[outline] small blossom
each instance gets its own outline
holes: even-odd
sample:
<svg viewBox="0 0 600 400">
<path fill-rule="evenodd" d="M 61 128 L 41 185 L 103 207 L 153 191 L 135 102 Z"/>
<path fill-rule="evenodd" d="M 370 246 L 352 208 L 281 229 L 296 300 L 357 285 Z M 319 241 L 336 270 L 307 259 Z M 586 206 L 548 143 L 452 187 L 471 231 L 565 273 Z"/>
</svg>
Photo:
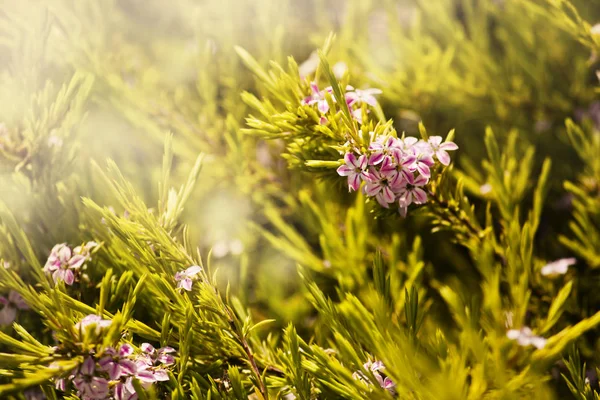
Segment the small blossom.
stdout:
<svg viewBox="0 0 600 400">
<path fill-rule="evenodd" d="M 45 273 L 52 275 L 54 282 L 63 281 L 68 285 L 72 285 L 75 280 L 75 274 L 88 259 L 84 254 L 75 254 L 67 244 L 64 243 L 54 246 L 46 263 L 43 269 Z"/>
<path fill-rule="evenodd" d="M 376 140 L 371 142 L 369 148 L 372 152 L 369 158 L 369 165 L 373 166 L 381 163 L 386 156 L 394 157 L 397 161 L 399 158 L 398 152 L 400 151 L 396 143 L 397 140 L 393 137 L 383 137 L 379 136 Z"/>
<path fill-rule="evenodd" d="M 88 357 L 81 366 L 77 374 L 73 380 L 73 384 L 78 391 L 78 395 L 84 399 L 103 399 L 108 397 L 109 393 L 109 383 L 105 378 L 101 377 L 95 376 L 95 362 L 92 357 Z"/>
<path fill-rule="evenodd" d="M 395 199 L 394 186 L 398 181 L 400 176 L 394 165 L 392 163 L 390 157 L 385 157 L 380 169 L 378 170 L 372 167 L 369 169 L 369 179 L 364 190 L 368 196 L 374 196 L 381 206 L 388 209 L 390 203 L 393 203 Z"/>
<path fill-rule="evenodd" d="M 385 368 L 384 364 L 380 361 L 370 361 L 363 365 L 364 369 L 371 372 L 377 381 L 380 387 L 388 391 L 391 395 L 396 395 L 395 384 L 389 377 L 385 377 L 380 374 Z M 371 382 L 367 376 L 361 371 L 358 371 L 353 374 L 353 379 L 360 380 L 368 384 L 371 384 Z"/>
<path fill-rule="evenodd" d="M 590 29 L 590 31 L 592 35 L 599 35 L 600 37 L 600 23 L 593 25 Z"/>
<path fill-rule="evenodd" d="M 534 335 L 529 327 L 524 327 L 519 330 L 512 329 L 507 332 L 507 337 L 512 340 L 517 340 L 518 344 L 525 347 L 531 345 L 532 345 L 538 349 L 542 349 L 545 345 L 547 340 L 545 338 Z"/>
<path fill-rule="evenodd" d="M 8 297 L 0 296 L 0 305 L 4 306 L 0 310 L 0 326 L 5 325 L 10 325 L 15 320 L 18 310 L 25 310 L 29 309 L 29 307 L 17 291 L 10 290 Z"/>
<path fill-rule="evenodd" d="M 428 142 L 437 159 L 441 162 L 440 163 L 446 166 L 450 163 L 451 159 L 447 151 L 453 151 L 458 149 L 458 146 L 453 142 L 446 142 L 442 143 L 442 136 L 432 136 L 428 138 Z"/>
<path fill-rule="evenodd" d="M 311 95 L 302 100 L 302 104 L 309 105 L 317 104 L 317 109 L 323 114 L 327 113 L 329 109 L 329 105 L 326 99 L 325 94 L 326 91 L 332 94 L 332 89 L 327 87 L 324 91 L 320 91 L 316 83 L 312 82 L 310 85 L 311 89 Z"/>
<path fill-rule="evenodd" d="M 544 276 L 561 274 L 565 274 L 568 270 L 568 267 L 576 264 L 577 260 L 574 258 L 563 258 L 547 264 L 541 268 L 541 274 Z"/>
<path fill-rule="evenodd" d="M 150 343 L 143 343 L 141 349 L 145 354 L 139 356 L 136 362 L 139 369 L 145 369 L 151 372 L 152 376 L 155 381 L 165 381 L 169 380 L 168 374 L 164 367 L 171 365 L 175 363 L 175 358 L 170 354 L 175 352 L 175 349 L 167 346 L 157 350 Z"/>
<path fill-rule="evenodd" d="M 347 153 L 344 157 L 345 164 L 338 167 L 337 172 L 340 176 L 346 176 L 348 181 L 349 191 L 356 191 L 360 186 L 361 180 L 367 180 L 369 176 L 367 170 L 368 164 L 366 155 L 362 155 L 357 158 L 353 153 Z"/>
<path fill-rule="evenodd" d="M 98 334 L 104 329 L 108 327 L 113 322 L 110 320 L 106 320 L 101 317 L 97 315 L 92 314 L 85 317 L 79 322 L 75 326 L 76 329 L 84 333 L 88 330 L 90 326 L 95 326 L 95 333 Z"/>
<path fill-rule="evenodd" d="M 412 184 L 408 184 L 400 189 L 397 194 L 398 196 L 398 200 L 399 210 L 402 216 L 405 217 L 407 213 L 408 206 L 412 204 L 423 204 L 427 202 L 427 193 L 421 188 L 428 183 L 428 179 L 421 175 L 419 175 L 413 182 Z"/>
<path fill-rule="evenodd" d="M 127 358 L 133 354 L 133 347 L 128 344 L 122 344 L 118 351 L 110 347 L 105 350 L 105 356 L 99 360 L 98 364 L 103 371 L 107 372 L 111 380 L 116 380 L 123 376 L 127 376 L 135 374 L 136 370 L 136 364 Z"/>
<path fill-rule="evenodd" d="M 377 99 L 373 96 L 384 93 L 379 89 L 370 88 L 365 90 L 356 89 L 345 94 L 346 101 L 349 106 L 354 105 L 359 105 L 363 103 L 367 104 L 374 107 L 377 105 Z"/>
<path fill-rule="evenodd" d="M 178 283 L 176 288 L 182 288 L 187 291 L 191 291 L 192 287 L 193 281 L 197 279 L 198 274 L 202 271 L 202 267 L 194 265 L 190 267 L 183 271 L 180 271 L 175 274 L 175 279 Z"/>
</svg>

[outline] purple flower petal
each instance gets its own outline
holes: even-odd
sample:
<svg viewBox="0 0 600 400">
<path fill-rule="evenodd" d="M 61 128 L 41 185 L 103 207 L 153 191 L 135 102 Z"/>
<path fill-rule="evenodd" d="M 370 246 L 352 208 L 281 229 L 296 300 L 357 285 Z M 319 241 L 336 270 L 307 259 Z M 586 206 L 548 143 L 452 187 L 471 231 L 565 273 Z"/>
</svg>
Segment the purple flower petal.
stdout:
<svg viewBox="0 0 600 400">
<path fill-rule="evenodd" d="M 439 147 L 439 149 L 449 151 L 457 150 L 458 148 L 458 146 L 453 142 L 444 142 L 446 143 L 442 143 Z"/>
<path fill-rule="evenodd" d="M 319 100 L 317 106 L 318 110 L 323 114 L 327 113 L 327 112 L 329 109 L 329 105 L 327 101 L 325 100 Z"/>
<path fill-rule="evenodd" d="M 158 369 L 154 371 L 154 377 L 156 381 L 168 381 L 169 379 L 168 374 L 165 370 L 159 369 Z"/>
<path fill-rule="evenodd" d="M 346 163 L 349 167 L 353 167 L 357 168 L 359 165 L 358 160 L 357 160 L 355 155 L 351 152 L 349 152 L 345 154 L 344 159 Z"/>
<path fill-rule="evenodd" d="M 412 191 L 413 199 L 414 203 L 419 204 L 423 204 L 427 202 L 427 193 L 423 190 L 419 188 L 414 188 Z"/>
<path fill-rule="evenodd" d="M 354 170 L 350 167 L 347 165 L 342 165 L 336 169 L 337 173 L 341 176 L 349 176 L 353 174 L 354 172 Z"/>
<path fill-rule="evenodd" d="M 387 203 L 391 203 L 394 202 L 395 198 L 395 196 L 391 189 L 388 187 L 384 187 L 381 192 L 383 200 L 387 202 Z"/>
<path fill-rule="evenodd" d="M 435 152 L 436 156 L 442 165 L 447 166 L 450 164 L 451 160 L 451 159 L 448 153 L 445 151 L 441 149 Z"/>
<path fill-rule="evenodd" d="M 64 270 L 63 278 L 66 285 L 71 285 L 74 283 L 74 279 L 75 277 L 73 271 L 70 269 Z"/>
<path fill-rule="evenodd" d="M 156 350 L 155 349 L 151 344 L 147 343 L 142 343 L 142 344 L 140 347 L 140 348 L 143 352 L 151 354 L 152 353 Z"/>
<path fill-rule="evenodd" d="M 87 357 L 84 362 L 81 366 L 80 371 L 81 374 L 90 376 L 94 374 L 95 370 L 95 362 L 93 358 L 91 357 Z"/>
<path fill-rule="evenodd" d="M 369 165 L 377 165 L 383 161 L 384 157 L 383 153 L 378 153 L 380 152 L 372 154 L 369 158 L 369 162 L 368 160 Z"/>
<path fill-rule="evenodd" d="M 381 191 L 382 187 L 382 186 L 377 183 L 367 183 L 365 187 L 365 193 L 369 196 L 374 196 L 378 194 Z"/>
</svg>

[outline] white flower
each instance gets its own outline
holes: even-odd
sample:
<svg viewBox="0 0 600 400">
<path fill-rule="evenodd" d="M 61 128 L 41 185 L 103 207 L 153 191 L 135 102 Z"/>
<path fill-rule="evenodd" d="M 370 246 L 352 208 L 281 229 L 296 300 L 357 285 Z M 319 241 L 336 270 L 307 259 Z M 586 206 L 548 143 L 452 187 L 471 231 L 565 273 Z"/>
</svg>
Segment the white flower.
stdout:
<svg viewBox="0 0 600 400">
<path fill-rule="evenodd" d="M 507 337 L 512 340 L 517 340 L 518 344 L 525 347 L 531 345 L 532 345 L 538 349 L 542 349 L 545 345 L 547 340 L 545 338 L 538 336 L 534 335 L 529 327 L 524 327 L 520 330 L 516 330 L 512 329 L 507 332 Z"/>
<path fill-rule="evenodd" d="M 544 276 L 560 274 L 565 274 L 567 271 L 569 266 L 573 265 L 578 261 L 574 258 L 563 258 L 547 264 L 541 268 L 541 274 Z"/>
<path fill-rule="evenodd" d="M 595 24 L 595 25 L 591 27 L 590 31 L 592 35 L 600 35 L 600 22 L 599 24 Z"/>
</svg>

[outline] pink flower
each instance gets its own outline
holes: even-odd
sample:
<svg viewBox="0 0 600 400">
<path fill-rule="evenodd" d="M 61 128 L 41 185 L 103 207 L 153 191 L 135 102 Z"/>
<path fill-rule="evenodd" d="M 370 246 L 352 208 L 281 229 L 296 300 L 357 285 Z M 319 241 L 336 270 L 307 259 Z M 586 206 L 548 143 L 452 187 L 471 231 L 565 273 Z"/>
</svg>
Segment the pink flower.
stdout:
<svg viewBox="0 0 600 400">
<path fill-rule="evenodd" d="M 389 394 L 396 395 L 395 384 L 388 376 L 384 378 L 381 374 L 385 368 L 384 364 L 380 361 L 369 361 L 363 365 L 364 370 L 369 371 L 372 373 L 380 387 L 391 393 Z M 353 378 L 364 382 L 367 384 L 371 384 L 371 382 L 367 376 L 362 371 L 358 371 L 353 374 Z"/>
<path fill-rule="evenodd" d="M 171 365 L 175 363 L 175 358 L 170 354 L 175 352 L 175 349 L 167 346 L 157 350 L 150 343 L 143 343 L 140 348 L 145 354 L 139 356 L 136 362 L 138 366 L 138 369 L 142 369 L 147 370 L 152 373 L 152 378 L 156 381 L 165 381 L 169 380 L 168 374 L 164 367 Z"/>
<path fill-rule="evenodd" d="M 366 156 L 362 155 L 357 159 L 355 155 L 349 152 L 344 155 L 345 165 L 338 166 L 337 173 L 341 176 L 346 176 L 348 181 L 349 191 L 356 191 L 360 187 L 361 179 L 366 180 L 368 177 L 367 167 L 368 165 Z"/>
<path fill-rule="evenodd" d="M 387 137 L 380 136 L 376 140 L 371 142 L 369 149 L 373 152 L 369 158 L 369 165 L 377 165 L 382 162 L 385 156 L 389 156 L 393 157 L 398 161 L 400 156 L 400 151 L 397 145 L 397 139 L 391 136 Z"/>
<path fill-rule="evenodd" d="M 329 109 L 329 105 L 325 97 L 325 90 L 332 94 L 332 88 L 327 88 L 323 91 L 319 91 L 317 84 L 313 81 L 310 85 L 311 89 L 311 95 L 302 100 L 302 104 L 306 105 L 310 105 L 317 104 L 317 108 L 322 114 L 326 114 Z"/>
<path fill-rule="evenodd" d="M 393 188 L 395 192 L 407 184 L 413 184 L 414 180 L 413 168 L 417 159 L 412 153 L 407 153 L 399 155 L 400 162 L 396 165 L 398 173 L 402 179 L 397 181 Z"/>
<path fill-rule="evenodd" d="M 399 175 L 390 157 L 385 157 L 379 170 L 373 167 L 370 168 L 369 173 L 369 179 L 364 190 L 368 196 L 374 196 L 381 206 L 388 208 L 388 204 L 394 202 L 395 196 L 392 189 L 399 178 Z"/>
<path fill-rule="evenodd" d="M 413 147 L 420 141 L 416 138 L 411 136 L 409 136 L 402 139 L 398 139 L 397 142 L 397 147 L 404 153 L 409 153 L 414 154 L 414 152 Z"/>
<path fill-rule="evenodd" d="M 73 380 L 73 384 L 78 391 L 78 395 L 84 399 L 103 399 L 108 398 L 109 392 L 109 382 L 104 378 L 95 376 L 95 362 L 92 357 L 88 357 L 81 366 L 77 374 Z"/>
<path fill-rule="evenodd" d="M 175 352 L 174 348 L 167 346 L 159 349 L 155 349 L 151 344 L 147 343 L 143 343 L 140 348 L 145 354 L 144 359 L 148 365 L 152 366 L 158 363 L 165 365 L 170 365 L 175 363 L 175 358 L 170 354 Z"/>
<path fill-rule="evenodd" d="M 0 305 L 4 306 L 0 311 L 0 325 L 10 325 L 15 319 L 17 314 L 17 310 L 25 310 L 29 309 L 29 307 L 19 293 L 15 291 L 11 290 L 9 293 L 8 298 L 0 296 Z"/>
<path fill-rule="evenodd" d="M 413 183 L 405 186 L 400 189 L 397 194 L 398 198 L 399 209 L 402 216 L 405 217 L 407 213 L 407 209 L 409 205 L 413 203 L 418 204 L 423 204 L 427 202 L 427 194 L 421 187 L 425 186 L 428 182 L 427 178 L 421 175 L 419 175 L 414 181 Z"/>
<path fill-rule="evenodd" d="M 202 271 L 202 267 L 194 265 L 190 267 L 183 271 L 180 271 L 175 274 L 175 279 L 178 283 L 176 288 L 182 288 L 187 291 L 191 291 L 192 287 L 193 281 L 197 279 L 197 275 Z"/>
<path fill-rule="evenodd" d="M 66 243 L 54 246 L 46 263 L 43 269 L 46 274 L 51 274 L 54 281 L 56 283 L 61 280 L 65 282 L 68 285 L 72 285 L 75 280 L 75 274 L 88 259 L 87 255 L 79 254 L 74 254 Z"/>
<path fill-rule="evenodd" d="M 416 158 L 412 166 L 412 170 L 417 172 L 426 178 L 430 178 L 431 174 L 430 169 L 435 163 L 431 155 L 425 152 L 420 152 L 416 154 Z"/>
<path fill-rule="evenodd" d="M 98 363 L 101 369 L 109 374 L 109 378 L 112 380 L 116 380 L 123 376 L 128 376 L 134 374 L 136 371 L 136 365 L 132 360 L 126 359 L 133 354 L 133 347 L 128 344 L 122 344 L 120 347 L 118 352 L 111 347 L 107 348 L 105 351 L 106 356 L 100 359 Z"/>
<path fill-rule="evenodd" d="M 355 104 L 359 105 L 365 103 L 369 105 L 375 107 L 377 104 L 377 99 L 373 96 L 384 93 L 379 89 L 369 88 L 367 89 L 357 89 L 353 92 L 347 92 L 345 95 L 346 101 L 349 106 Z"/>
<path fill-rule="evenodd" d="M 451 159 L 447 151 L 453 151 L 458 149 L 458 146 L 453 142 L 446 142 L 442 143 L 442 137 L 438 136 L 430 136 L 428 142 L 436 157 L 440 162 L 442 164 L 446 166 L 450 164 Z"/>
</svg>

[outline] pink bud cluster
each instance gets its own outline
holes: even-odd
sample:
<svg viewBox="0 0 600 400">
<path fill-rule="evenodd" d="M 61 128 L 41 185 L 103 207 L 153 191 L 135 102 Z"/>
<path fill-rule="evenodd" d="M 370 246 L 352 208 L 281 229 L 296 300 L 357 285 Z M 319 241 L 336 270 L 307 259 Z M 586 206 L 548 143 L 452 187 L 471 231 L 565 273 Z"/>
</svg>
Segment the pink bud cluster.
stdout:
<svg viewBox="0 0 600 400">
<path fill-rule="evenodd" d="M 381 90 L 372 88 L 366 89 L 356 89 L 348 84 L 346 87 L 345 100 L 354 119 L 355 119 L 362 124 L 362 114 L 361 105 L 366 104 L 374 107 L 378 104 L 375 95 L 382 94 Z M 326 99 L 326 93 L 329 93 L 332 97 L 332 102 L 336 101 L 333 95 L 333 90 L 331 86 L 327 87 L 323 90 L 320 90 L 315 82 L 312 82 L 310 86 L 311 88 L 311 95 L 303 99 L 301 103 L 304 105 L 316 105 L 318 110 L 322 114 L 326 114 L 330 109 L 329 104 Z M 320 124 L 326 124 L 328 120 L 325 116 L 321 116 Z"/>
<path fill-rule="evenodd" d="M 82 246 L 78 246 L 72 249 L 65 243 L 55 245 L 52 249 L 48 259 L 42 270 L 48 275 L 51 275 L 54 282 L 64 281 L 66 285 L 71 285 L 78 280 L 81 270 L 85 263 L 91 259 L 91 251 L 98 246 L 98 243 L 91 241 Z"/>
<path fill-rule="evenodd" d="M 431 170 L 438 162 L 446 167 L 451 161 L 448 151 L 459 149 L 455 143 L 447 141 L 443 143 L 441 136 L 432 136 L 426 141 L 412 137 L 408 137 L 399 139 L 391 136 L 377 136 L 371 131 L 371 142 L 366 152 L 361 152 L 356 146 L 352 146 L 351 150 L 345 153 L 344 158 L 345 163 L 337 169 L 338 175 L 347 177 L 349 191 L 357 191 L 364 181 L 363 192 L 370 197 L 374 197 L 382 207 L 389 208 L 389 204 L 396 203 L 402 216 L 406 216 L 408 207 L 412 204 L 424 204 L 428 198 L 426 186 L 431 176 Z"/>
<path fill-rule="evenodd" d="M 71 384 L 81 399 L 88 400 L 110 399 L 123 400 L 137 400 L 138 396 L 133 385 L 133 378 L 137 379 L 146 390 L 155 382 L 169 381 L 167 368 L 175 363 L 175 359 L 172 354 L 176 350 L 168 346 L 156 350 L 150 343 L 143 343 L 137 353 L 129 343 L 123 343 L 118 348 L 106 347 L 99 357 L 94 354 L 87 356 L 82 364 L 67 376 L 56 381 L 56 388 L 63 391 L 68 391 Z M 92 324 L 97 325 L 98 321 L 106 321 L 96 316 L 87 316 L 88 322 L 86 326 Z"/>
</svg>

